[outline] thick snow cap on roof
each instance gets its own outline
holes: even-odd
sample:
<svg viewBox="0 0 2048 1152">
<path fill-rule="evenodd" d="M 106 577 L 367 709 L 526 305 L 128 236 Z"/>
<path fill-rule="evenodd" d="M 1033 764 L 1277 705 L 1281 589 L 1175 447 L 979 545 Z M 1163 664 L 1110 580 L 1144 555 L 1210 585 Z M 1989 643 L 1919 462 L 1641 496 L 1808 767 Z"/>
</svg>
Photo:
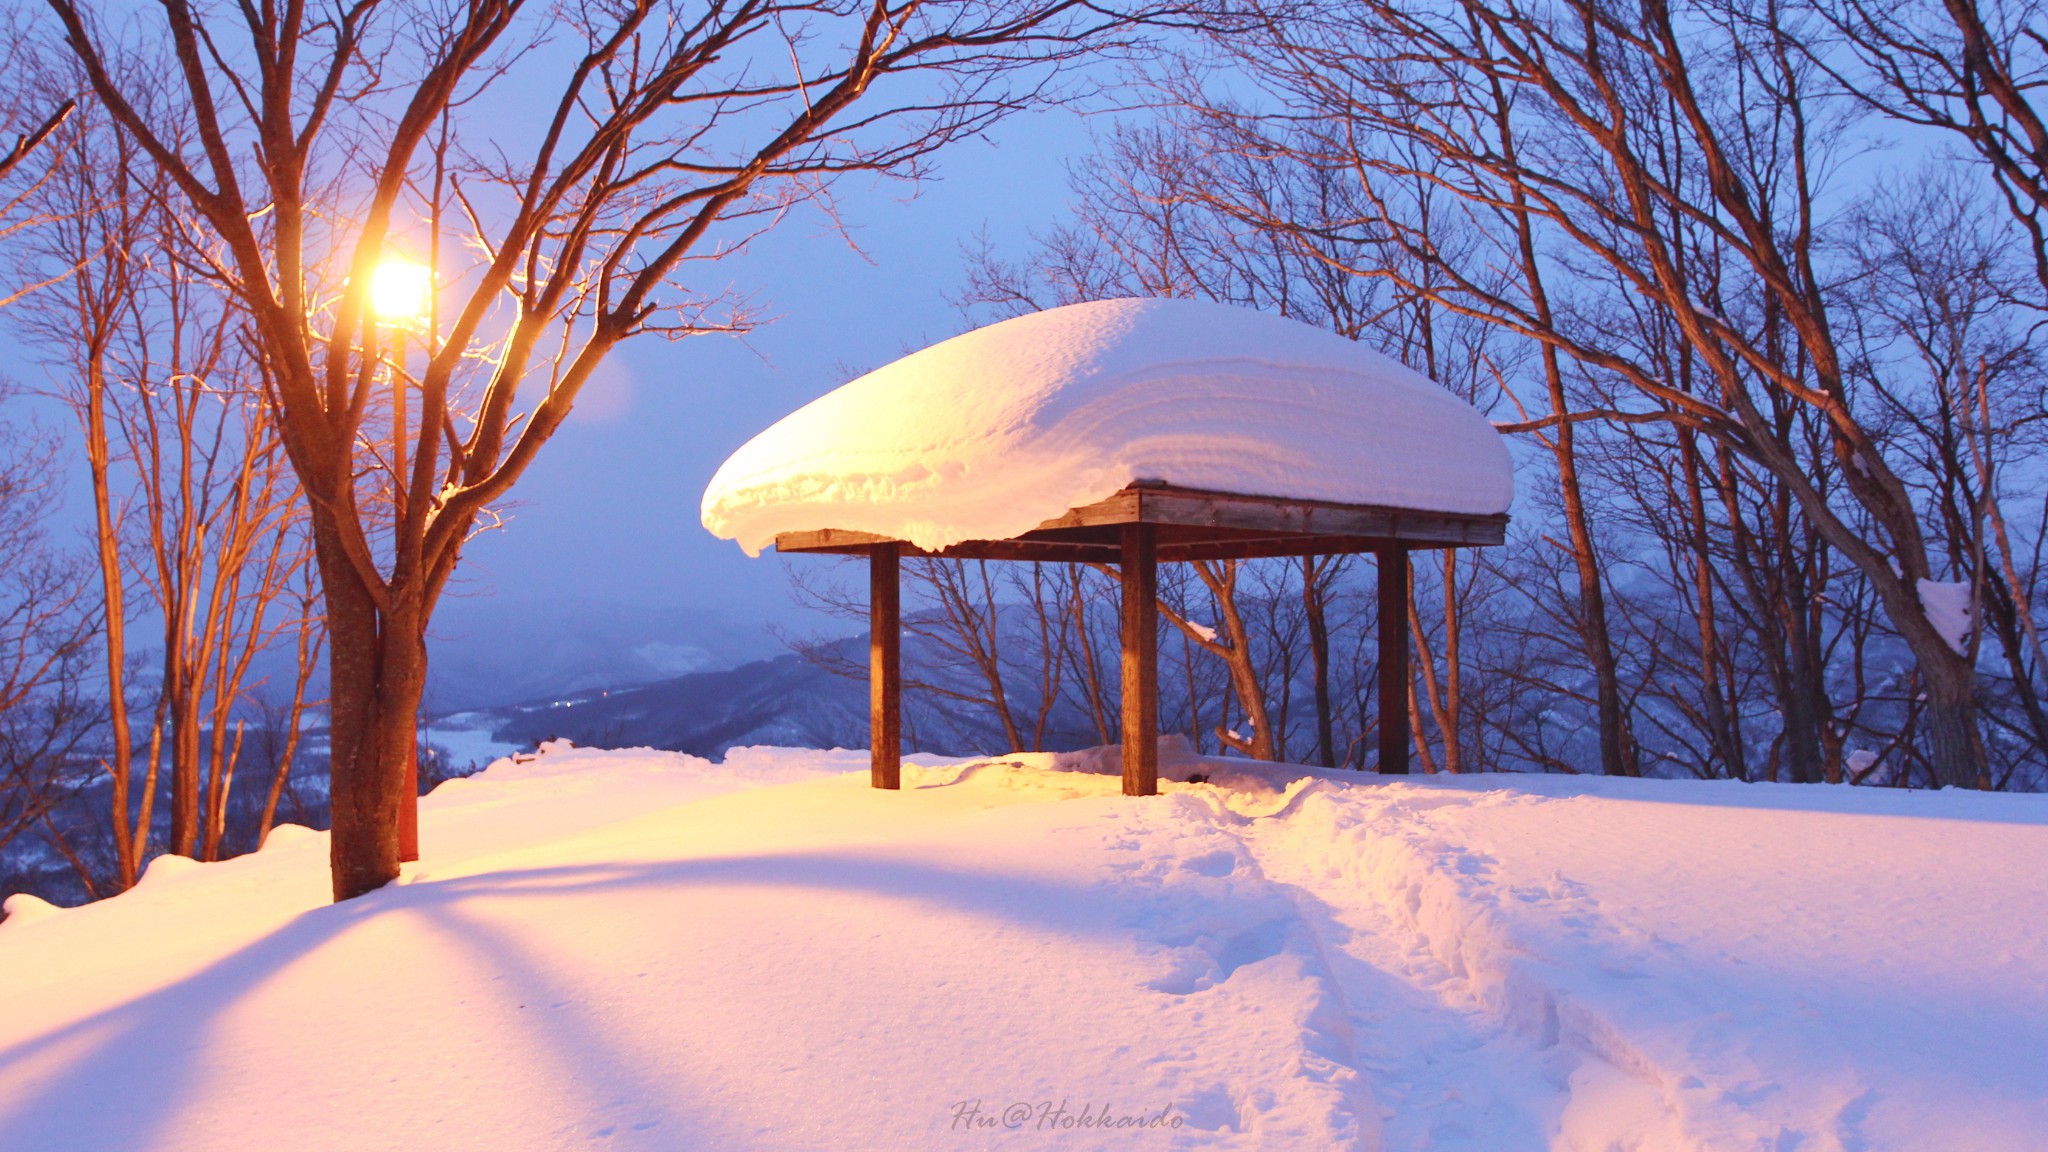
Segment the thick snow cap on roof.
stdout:
<svg viewBox="0 0 2048 1152">
<path fill-rule="evenodd" d="M 860 377 L 794 412 L 739 448 L 717 472 L 702 498 L 702 522 L 756 555 L 780 533 L 831 528 L 881 534 L 931 550 L 974 539 L 1006 539 L 1141 480 L 1212 491 L 1470 514 L 1505 513 L 1513 497 L 1512 461 L 1498 434 L 1477 410 L 1407 367 L 1355 342 L 1286 318 L 1208 302 L 1172 299 L 1124 299 L 1072 305 L 1010 319 L 934 345 Z"/>
</svg>

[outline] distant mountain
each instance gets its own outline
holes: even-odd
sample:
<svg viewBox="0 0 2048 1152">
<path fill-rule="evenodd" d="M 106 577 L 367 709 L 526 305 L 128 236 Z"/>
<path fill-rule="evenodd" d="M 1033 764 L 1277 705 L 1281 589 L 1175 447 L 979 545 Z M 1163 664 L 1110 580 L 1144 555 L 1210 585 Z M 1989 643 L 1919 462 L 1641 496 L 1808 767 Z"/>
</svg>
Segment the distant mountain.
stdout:
<svg viewBox="0 0 2048 1152">
<path fill-rule="evenodd" d="M 438 606 L 429 630 L 429 681 L 422 706 L 431 716 L 497 707 L 512 701 L 528 701 L 652 683 L 690 673 L 729 669 L 781 653 L 785 648 L 757 615 L 735 616 L 711 609 L 591 599 L 516 599 L 480 597 L 451 597 Z M 263 680 L 261 694 L 289 699 L 294 673 L 292 644 L 277 643 L 256 659 L 252 679 Z M 326 661 L 320 661 L 310 693 L 315 699 L 326 696 Z"/>
<path fill-rule="evenodd" d="M 430 682 L 425 705 L 430 712 L 443 713 L 648 684 L 687 674 L 728 669 L 775 654 L 782 647 L 758 621 L 736 619 L 711 610 L 605 601 L 526 601 L 494 598 L 448 599 L 436 612 L 430 634 Z"/>
<path fill-rule="evenodd" d="M 867 743 L 867 696 L 865 684 L 834 674 L 795 655 L 787 654 L 725 670 L 690 674 L 634 687 L 566 694 L 507 707 L 470 712 L 470 716 L 484 720 L 498 741 L 525 746 L 549 738 L 566 738 L 582 746 L 616 747 L 649 746 L 716 758 L 735 745 L 770 744 L 798 747 L 861 747 Z"/>
<path fill-rule="evenodd" d="M 821 645 L 808 656 L 789 653 L 727 669 L 692 673 L 643 684 L 547 695 L 509 706 L 467 709 L 452 717 L 442 712 L 446 726 L 487 731 L 498 744 L 525 746 L 550 738 L 566 738 L 582 746 L 615 747 L 647 746 L 715 758 L 734 746 L 768 744 L 792 747 L 867 747 L 869 690 L 864 671 L 868 639 L 859 635 Z M 910 748 L 955 755 L 1008 750 L 1000 726 L 987 708 L 932 691 L 906 687 L 903 722 Z M 1048 747 L 1077 748 L 1099 743 L 1076 710 L 1061 703 L 1048 730 Z M 940 662 L 923 651 L 916 638 L 906 637 L 904 660 L 907 674 L 929 678 Z M 1011 685 L 1013 704 L 1026 716 L 1035 706 L 1027 685 Z M 976 686 L 965 682 L 948 686 L 971 696 Z"/>
</svg>

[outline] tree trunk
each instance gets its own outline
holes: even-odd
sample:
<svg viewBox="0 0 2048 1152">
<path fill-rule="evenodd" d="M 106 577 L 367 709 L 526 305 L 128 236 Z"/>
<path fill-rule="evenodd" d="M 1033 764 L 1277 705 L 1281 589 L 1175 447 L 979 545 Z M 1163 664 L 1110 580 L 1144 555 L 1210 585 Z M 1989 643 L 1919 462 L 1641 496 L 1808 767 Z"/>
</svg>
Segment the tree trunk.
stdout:
<svg viewBox="0 0 2048 1152">
<path fill-rule="evenodd" d="M 1696 625 L 1700 652 L 1700 686 L 1704 719 L 1709 730 L 1708 735 L 1723 762 L 1724 770 L 1733 779 L 1748 780 L 1746 757 L 1721 679 L 1725 664 L 1719 632 L 1709 524 L 1706 511 L 1701 463 L 1696 434 L 1687 428 L 1677 430 L 1686 489 L 1686 512 L 1688 519 L 1688 550 L 1693 568 Z"/>
<path fill-rule="evenodd" d="M 1937 786 L 1970 789 L 1990 789 L 1989 773 L 1979 741 L 1975 669 L 1962 657 L 1951 654 L 1950 660 L 1919 660 L 1926 691 L 1926 711 L 1931 760 Z"/>
<path fill-rule="evenodd" d="M 1628 734 L 1610 629 L 1605 611 L 1604 584 L 1578 468 L 1574 423 L 1569 419 L 1570 405 L 1557 345 L 1544 340 L 1539 346 L 1551 411 L 1559 421 L 1549 445 L 1557 467 L 1559 490 L 1577 577 L 1579 600 L 1577 626 L 1581 647 L 1594 674 L 1599 747 L 1603 774 L 1614 776 L 1637 774 Z M 1515 222 L 1523 279 L 1537 326 L 1544 331 L 1554 331 L 1554 316 L 1535 242 L 1526 186 L 1520 179 L 1511 180 Z M 1502 151 L 1512 161 L 1517 155 L 1517 143 L 1505 91 L 1497 80 L 1492 85 Z"/>
<path fill-rule="evenodd" d="M 180 663 L 178 648 L 172 647 L 166 657 L 166 689 L 169 705 L 172 806 L 169 851 L 197 859 L 200 809 L 199 801 L 201 745 L 197 686 L 191 683 Z"/>
<path fill-rule="evenodd" d="M 1330 683 L 1330 645 L 1326 611 L 1327 588 L 1322 579 L 1324 562 L 1315 557 L 1303 557 L 1304 608 L 1310 639 L 1316 730 L 1316 761 L 1325 768 L 1335 768 L 1332 705 Z"/>
<path fill-rule="evenodd" d="M 400 643 L 398 622 L 384 620 L 315 501 L 315 537 L 327 613 L 329 637 L 332 826 L 330 853 L 334 897 L 338 902 L 373 891 L 399 876 L 401 858 L 400 823 L 406 760 L 416 740 L 415 718 L 423 684 L 423 661 L 415 656 L 423 647 L 417 639 Z"/>
<path fill-rule="evenodd" d="M 135 827 L 130 808 L 133 742 L 126 698 L 125 603 L 118 528 L 113 516 L 109 476 L 110 456 L 105 415 L 105 381 L 97 348 L 87 365 L 86 439 L 95 515 L 95 538 L 105 612 L 104 631 L 112 760 L 109 770 L 112 838 L 115 850 L 118 891 L 132 887 L 138 879 L 149 833 L 146 814 L 140 828 Z"/>
<path fill-rule="evenodd" d="M 255 842 L 256 848 L 260 849 L 273 828 L 280 800 L 288 783 L 300 738 L 306 693 L 314 663 L 310 625 L 302 619 L 298 637 L 298 662 L 292 702 L 288 713 L 285 743 L 273 772 L 272 778 L 259 821 Z"/>
<path fill-rule="evenodd" d="M 1576 573 L 1579 596 L 1578 629 L 1582 649 L 1594 674 L 1599 745 L 1602 772 L 1611 776 L 1635 775 L 1610 629 L 1605 609 L 1604 586 L 1577 467 L 1571 422 L 1562 421 L 1552 450 L 1559 469 L 1559 484 Z M 1544 345 L 1546 369 L 1550 376 L 1553 410 L 1562 416 L 1566 400 L 1553 346 Z"/>
<path fill-rule="evenodd" d="M 2036 667 L 2029 664 L 2024 627 L 2026 620 L 2010 579 L 1995 570 L 1987 572 L 1984 583 L 1983 610 L 1990 627 L 1986 630 L 1996 637 L 2010 673 L 2015 697 L 2028 722 L 2036 755 L 2048 755 L 2048 712 L 2044 712 L 2041 700 L 2034 682 Z"/>
<path fill-rule="evenodd" d="M 1441 553 L 1445 631 L 1445 674 L 1444 697 L 1445 713 L 1442 727 L 1445 749 L 1445 769 L 1456 775 L 1465 771 L 1461 695 L 1462 673 L 1461 644 L 1462 622 L 1458 599 L 1457 549 L 1444 549 Z"/>
<path fill-rule="evenodd" d="M 1108 719 L 1104 681 L 1096 647 L 1088 625 L 1087 613 L 1088 599 L 1085 583 L 1086 568 L 1076 565 L 1068 565 L 1072 596 L 1071 602 L 1072 624 L 1080 662 L 1081 686 L 1100 745 L 1112 743 L 1112 731 Z"/>
<path fill-rule="evenodd" d="M 1218 740 L 1254 759 L 1272 762 L 1279 758 L 1261 683 L 1251 648 L 1251 635 L 1235 600 L 1236 561 L 1226 560 L 1217 562 L 1197 562 L 1193 567 L 1214 598 L 1227 645 L 1206 639 L 1201 646 L 1224 659 L 1233 693 L 1251 730 L 1249 738 L 1234 738 L 1226 725 L 1217 725 Z M 1185 631 L 1189 626 L 1177 616 L 1170 618 Z"/>
<path fill-rule="evenodd" d="M 1824 777 L 1820 712 L 1811 687 L 1817 672 L 1811 665 L 1815 655 L 1805 624 L 1803 606 L 1788 603 L 1794 597 L 1787 595 L 1779 604 L 1788 656 L 1783 701 L 1785 712 L 1783 723 L 1786 737 L 1786 762 L 1791 781 L 1797 783 L 1820 783 Z"/>
</svg>

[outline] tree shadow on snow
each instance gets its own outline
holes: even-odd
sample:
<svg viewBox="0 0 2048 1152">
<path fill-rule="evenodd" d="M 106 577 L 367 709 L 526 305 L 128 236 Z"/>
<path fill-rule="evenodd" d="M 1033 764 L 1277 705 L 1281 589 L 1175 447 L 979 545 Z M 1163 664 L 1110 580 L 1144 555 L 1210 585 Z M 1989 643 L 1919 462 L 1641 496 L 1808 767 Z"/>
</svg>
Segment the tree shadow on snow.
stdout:
<svg viewBox="0 0 2048 1152">
<path fill-rule="evenodd" d="M 440 938 L 475 955 L 477 971 L 505 978 L 496 987 L 526 1003 L 550 1003 L 575 996 L 553 982 L 550 966 L 468 903 L 718 886 L 864 893 L 932 905 L 951 913 L 1057 931 L 1129 938 L 1146 909 L 1142 894 L 1122 886 L 1068 885 L 869 854 L 819 852 L 516 869 L 394 886 L 349 902 L 311 910 L 191 975 L 130 1000 L 0 1050 L 0 1080 L 21 1085 L 11 1104 L 0 1105 L 0 1144 L 10 1148 L 131 1149 L 180 1143 L 173 1123 L 207 1091 L 237 1108 L 262 1108 L 261 1085 L 205 1085 L 214 1030 L 233 1008 L 272 977 L 380 917 L 406 913 L 422 917 Z M 751 1142 L 740 1131 L 722 1131 L 717 1112 L 676 1099 L 689 1086 L 649 1080 L 605 1035 L 597 1019 L 571 1010 L 522 1016 L 560 1066 L 554 1089 L 639 1109 L 622 1127 L 652 1131 L 664 1143 L 738 1148 Z M 378 1092 L 337 1081 L 334 1134 L 346 1141 L 348 1109 L 376 1107 Z M 393 1037 L 390 1067 L 402 1073 L 405 1063 L 401 1037 Z M 499 1053 L 480 1054 L 484 1074 Z M 492 981 L 478 981 L 475 991 L 492 990 Z M 576 1138 L 610 1136 L 605 1128 Z"/>
</svg>

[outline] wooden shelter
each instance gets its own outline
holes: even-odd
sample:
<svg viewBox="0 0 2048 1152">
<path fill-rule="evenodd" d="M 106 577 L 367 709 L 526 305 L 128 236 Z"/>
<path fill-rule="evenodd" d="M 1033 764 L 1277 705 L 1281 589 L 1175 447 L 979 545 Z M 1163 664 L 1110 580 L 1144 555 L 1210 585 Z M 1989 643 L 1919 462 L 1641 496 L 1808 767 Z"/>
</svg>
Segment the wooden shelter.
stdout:
<svg viewBox="0 0 2048 1152">
<path fill-rule="evenodd" d="M 870 563 L 872 785 L 887 790 L 901 787 L 900 562 L 903 557 L 1114 563 L 1121 573 L 1122 778 L 1125 795 L 1156 795 L 1158 788 L 1157 563 L 1372 552 L 1379 563 L 1379 772 L 1404 774 L 1409 770 L 1408 553 L 1413 550 L 1502 544 L 1509 518 L 1205 491 L 1139 482 L 1097 503 L 1075 508 L 1011 539 L 964 541 L 934 552 L 875 534 L 830 529 L 783 533 L 774 538 L 777 552 L 866 555 Z"/>
</svg>

